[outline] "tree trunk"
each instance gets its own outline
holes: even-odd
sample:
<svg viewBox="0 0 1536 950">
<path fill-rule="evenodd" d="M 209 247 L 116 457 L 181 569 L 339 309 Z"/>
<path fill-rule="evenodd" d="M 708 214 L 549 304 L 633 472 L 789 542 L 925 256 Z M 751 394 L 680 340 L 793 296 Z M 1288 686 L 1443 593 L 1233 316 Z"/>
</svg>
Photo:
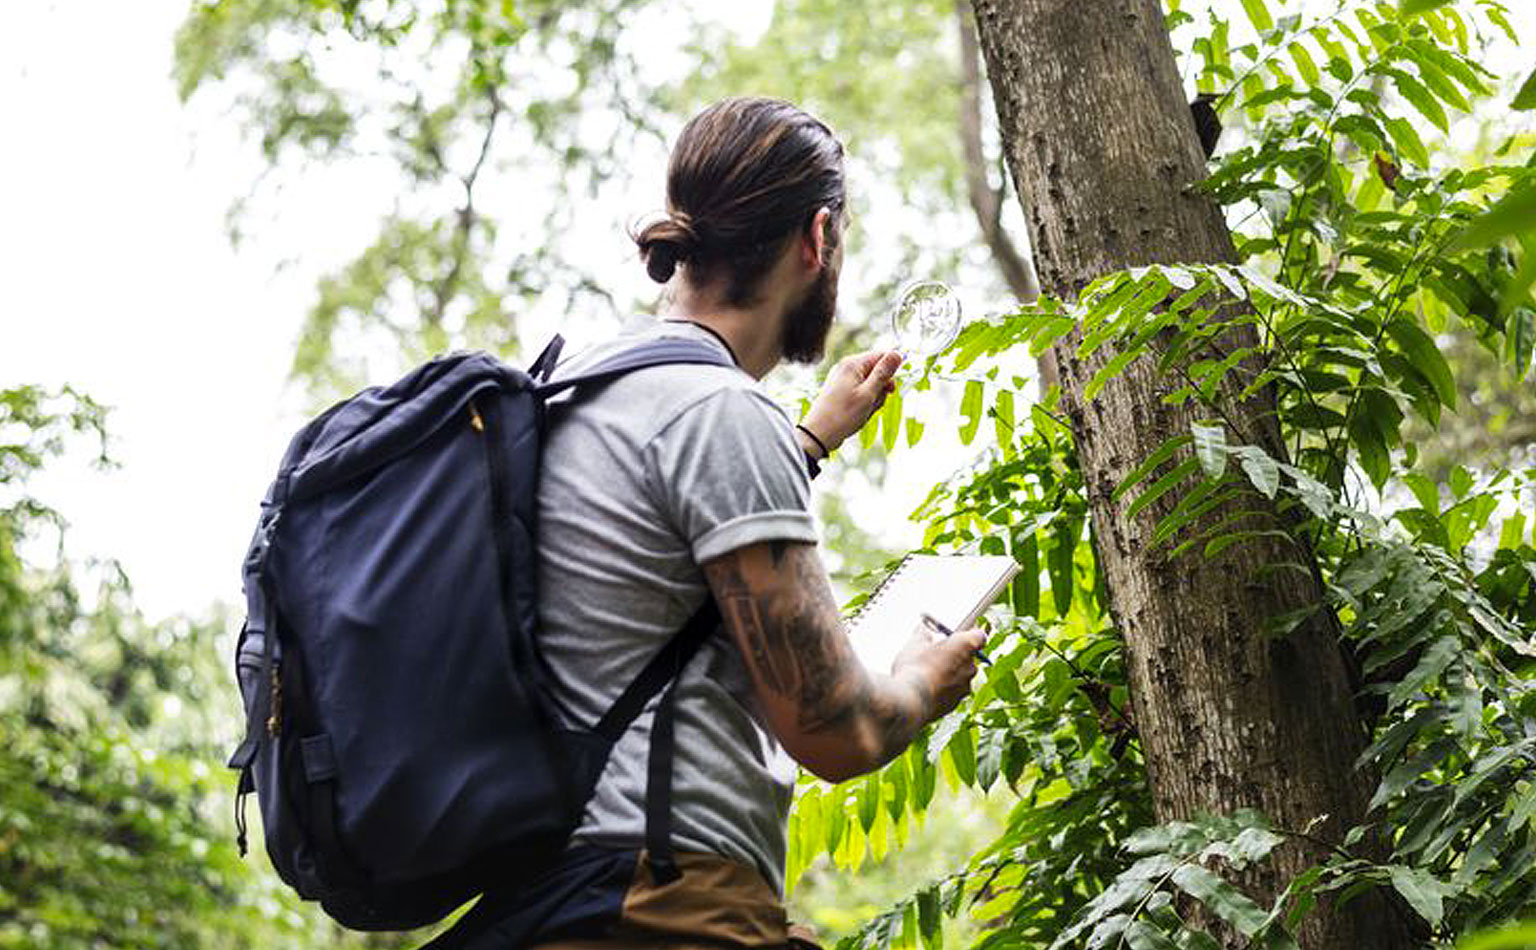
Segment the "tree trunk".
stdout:
<svg viewBox="0 0 1536 950">
<path fill-rule="evenodd" d="M 1272 537 L 1233 546 L 1216 559 L 1149 547 L 1154 524 L 1177 500 L 1170 497 L 1129 521 L 1110 493 L 1151 452 L 1203 414 L 1194 406 L 1166 407 L 1160 397 L 1179 385 L 1142 359 L 1089 402 L 1082 397 L 1086 382 L 1114 355 L 1109 346 L 1080 361 L 1073 338 L 1055 347 L 1066 411 L 1072 423 L 1115 622 L 1124 635 L 1134 712 L 1157 814 L 1164 821 L 1256 807 L 1281 828 L 1310 833 L 1332 842 L 1361 820 L 1371 782 L 1352 767 L 1367 738 L 1355 710 L 1335 620 L 1326 609 L 1285 639 L 1265 634 L 1267 619 L 1322 600 L 1315 572 L 1266 569 L 1285 562 L 1313 564 L 1311 552 Z M 1102 274 L 1148 263 L 1231 261 L 1234 249 L 1218 205 L 1189 187 L 1204 176 L 1205 164 L 1157 0 L 973 0 L 1011 176 L 1031 215 L 1036 262 L 1043 291 L 1069 299 Z M 1309 950 L 1369 950 L 1410 946 L 1406 922 L 1383 894 L 1317 913 L 1298 936 Z M 1224 408 L 1244 439 L 1282 457 L 1271 392 Z M 1273 864 L 1242 881 L 1266 905 L 1287 880 L 1320 856 L 1314 846 L 1282 848 Z M 1257 493 L 1241 502 L 1244 509 L 1274 507 Z M 1252 334 L 1225 343 L 1250 346 Z"/>
</svg>

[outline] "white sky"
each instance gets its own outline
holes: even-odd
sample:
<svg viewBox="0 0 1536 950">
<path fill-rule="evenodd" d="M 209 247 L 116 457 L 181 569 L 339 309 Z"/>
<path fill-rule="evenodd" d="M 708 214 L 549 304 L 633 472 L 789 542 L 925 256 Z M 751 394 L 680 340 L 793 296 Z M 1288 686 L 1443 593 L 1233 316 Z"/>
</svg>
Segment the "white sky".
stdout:
<svg viewBox="0 0 1536 950">
<path fill-rule="evenodd" d="M 183 0 L 26 0 L 6 5 L 7 24 L 0 32 L 0 106 L 7 132 L 0 154 L 0 386 L 71 383 L 112 408 L 110 428 L 120 469 L 103 475 L 71 459 L 38 479 L 33 490 L 70 520 L 69 550 L 76 557 L 111 556 L 123 562 L 149 617 L 201 611 L 216 599 L 238 600 L 238 568 L 260 497 L 297 419 L 286 377 L 294 338 L 318 276 L 351 256 L 376 228 L 379 190 L 393 186 L 356 169 L 291 182 L 280 203 L 282 219 L 261 222 L 257 240 L 234 249 L 226 238 L 223 218 L 232 200 L 250 187 L 262 169 L 256 150 L 210 102 L 179 103 L 170 80 L 172 34 L 187 8 Z M 1528 33 L 1536 28 L 1536 12 L 1520 1 L 1515 14 Z M 769 10 L 768 0 L 755 0 L 754 13 Z"/>
<path fill-rule="evenodd" d="M 78 556 L 111 556 L 123 561 L 150 616 L 204 609 L 215 597 L 236 598 L 241 553 L 260 494 L 285 438 L 274 417 L 295 332 L 315 271 L 312 262 L 274 277 L 275 261 L 232 250 L 222 228 L 228 203 L 260 172 L 255 156 L 216 115 L 180 106 L 170 80 L 172 34 L 185 10 L 181 2 L 122 3 L 117 0 L 30 0 L 7 6 L 7 26 L 0 34 L 0 102 L 9 130 L 0 163 L 0 385 L 70 383 L 113 408 L 109 424 L 121 470 L 98 475 L 77 464 L 60 465 L 35 484 L 36 493 L 71 521 L 69 551 Z M 346 236 L 345 217 L 327 219 L 325 204 L 294 202 L 286 230 Z"/>
</svg>

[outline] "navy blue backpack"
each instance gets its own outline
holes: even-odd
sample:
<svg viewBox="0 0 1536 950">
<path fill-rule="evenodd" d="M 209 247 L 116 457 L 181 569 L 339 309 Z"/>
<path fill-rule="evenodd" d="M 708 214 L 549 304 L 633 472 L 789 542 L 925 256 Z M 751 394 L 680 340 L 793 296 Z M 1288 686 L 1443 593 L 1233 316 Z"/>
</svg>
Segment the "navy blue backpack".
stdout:
<svg viewBox="0 0 1536 950">
<path fill-rule="evenodd" d="M 448 355 L 426 363 L 390 387 L 368 389 L 328 410 L 296 433 L 269 488 L 243 570 L 248 613 L 236 650 L 236 670 L 245 706 L 247 733 L 228 763 L 240 773 L 236 810 L 240 853 L 246 849 L 245 797 L 257 793 L 268 853 L 282 879 L 345 926 L 362 930 L 404 930 L 433 923 L 482 891 L 549 865 L 565 846 L 614 743 L 641 711 L 677 674 L 720 620 L 709 599 L 591 730 L 563 730 L 554 714 L 537 640 L 536 489 L 547 399 L 575 386 L 580 394 L 635 369 L 672 363 L 732 364 L 714 348 L 689 340 L 655 340 L 611 357 L 578 376 L 549 381 L 561 342 L 558 336 L 526 374 L 482 353 Z M 673 690 L 667 689 L 659 707 L 652 737 L 646 837 L 655 874 L 675 878 L 668 834 Z"/>
</svg>

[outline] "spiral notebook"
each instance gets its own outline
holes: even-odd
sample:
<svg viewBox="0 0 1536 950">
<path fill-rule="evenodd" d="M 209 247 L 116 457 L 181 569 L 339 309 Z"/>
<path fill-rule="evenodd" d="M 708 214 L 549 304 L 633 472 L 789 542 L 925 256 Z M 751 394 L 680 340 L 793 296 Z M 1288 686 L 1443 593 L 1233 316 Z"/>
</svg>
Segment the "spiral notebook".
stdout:
<svg viewBox="0 0 1536 950">
<path fill-rule="evenodd" d="M 1012 557 L 985 555 L 940 555 L 910 554 L 891 572 L 849 622 L 848 632 L 856 654 L 872 672 L 889 673 L 892 662 L 928 613 L 955 631 L 970 626 L 991 605 L 1020 569 Z"/>
</svg>

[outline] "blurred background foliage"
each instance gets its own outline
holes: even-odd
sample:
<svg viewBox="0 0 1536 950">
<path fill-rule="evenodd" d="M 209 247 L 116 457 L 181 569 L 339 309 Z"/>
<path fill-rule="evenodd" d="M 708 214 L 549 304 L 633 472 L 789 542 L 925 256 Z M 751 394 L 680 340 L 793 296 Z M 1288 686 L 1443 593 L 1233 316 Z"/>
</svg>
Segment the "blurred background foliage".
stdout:
<svg viewBox="0 0 1536 950">
<path fill-rule="evenodd" d="M 280 180 L 319 165 L 382 168 L 398 186 L 379 196 L 377 235 L 319 284 L 293 356 L 293 378 L 317 405 L 447 347 L 476 346 L 519 357 L 523 315 L 556 314 L 606 327 L 656 302 L 616 294 L 604 269 L 586 256 L 595 206 L 659 182 L 634 182 L 635 154 L 664 154 L 669 137 L 698 106 L 724 93 L 782 94 L 825 115 L 849 143 L 856 196 L 842 350 L 876 340 L 879 305 L 909 274 L 941 275 L 988 301 L 1032 301 L 1026 218 L 1003 175 L 989 93 L 965 34 L 965 5 L 941 0 L 776 0 L 758 32 L 735 30 L 699 2 L 643 0 L 198 0 L 176 38 L 174 70 L 181 94 L 224 100 L 269 168 L 230 209 L 233 241 L 281 213 Z M 1183 899 L 1132 874 L 1145 857 L 1178 862 L 1243 838 L 1252 857 L 1273 846 L 1260 815 L 1159 832 L 1154 828 L 1115 632 L 1104 602 L 1070 440 L 1036 378 L 1038 312 L 1021 311 L 992 339 L 971 334 L 839 459 L 820 486 L 827 538 L 848 591 L 898 553 L 852 514 L 848 500 L 918 453 L 953 455 L 917 517 L 929 546 L 1010 552 L 1028 567 L 993 618 L 995 663 L 974 699 L 884 771 L 839 787 L 804 781 L 791 828 L 792 910 L 831 938 L 874 944 L 1063 946 L 1117 923 L 1134 947 L 1166 929 L 1178 946 L 1203 946 L 1167 920 Z M 0 392 L 0 947 L 393 947 L 420 941 L 344 934 L 280 887 L 261 855 L 235 857 L 231 783 L 219 761 L 239 723 L 228 659 L 235 619 L 218 609 L 152 626 L 134 610 L 131 584 L 112 563 L 66 564 L 58 552 L 65 519 L 32 494 L 28 479 L 67 447 L 107 458 L 107 413 L 84 394 L 16 386 Z M 1497 3 L 1418 4 L 1428 15 L 1357 1 L 1270 12 L 1262 1 L 1165 4 L 1190 91 L 1229 91 L 1214 183 L 1254 264 L 1312 302 L 1363 305 L 1350 289 L 1380 289 L 1402 241 L 1416 241 L 1450 207 L 1465 221 L 1509 180 L 1446 183 L 1446 172 L 1528 165 L 1536 134 L 1510 101 L 1524 76 L 1497 76 L 1478 64 L 1500 33 Z M 1305 382 L 1345 401 L 1344 419 L 1291 417 L 1322 496 L 1298 478 L 1275 487 L 1338 518 L 1336 533 L 1308 524 L 1336 583 L 1334 609 L 1365 638 L 1416 569 L 1441 566 L 1443 597 L 1467 596 L 1528 639 L 1534 614 L 1528 475 L 1536 445 L 1528 296 L 1500 304 L 1533 260 L 1527 232 L 1444 254 L 1443 287 L 1392 297 L 1433 336 L 1452 386 L 1426 353 L 1427 369 L 1307 363 Z M 1528 704 L 1517 697 L 1527 669 L 1484 635 L 1423 624 L 1444 648 L 1376 683 L 1390 782 L 1382 819 L 1409 830 L 1395 863 L 1326 867 L 1302 888 L 1343 890 L 1377 876 L 1414 898 L 1442 941 L 1530 910 L 1533 854 Z M 1460 650 L 1493 658 L 1479 687 L 1479 726 L 1467 725 Z M 1354 516 L 1384 499 L 1400 512 L 1374 541 Z M 1346 88 L 1373 95 L 1354 128 L 1333 121 Z M 1366 389 L 1393 425 L 1349 425 Z M 1132 920 L 1107 895 L 1135 893 L 1149 914 Z M 1422 60 L 1393 67 L 1393 49 L 1417 50 Z M 1205 437 L 1205 461 L 1232 447 Z M 1432 732 L 1462 715 L 1463 733 Z M 1451 791 L 1475 778 L 1481 794 Z M 679 41 L 658 56 L 657 36 Z"/>
</svg>

